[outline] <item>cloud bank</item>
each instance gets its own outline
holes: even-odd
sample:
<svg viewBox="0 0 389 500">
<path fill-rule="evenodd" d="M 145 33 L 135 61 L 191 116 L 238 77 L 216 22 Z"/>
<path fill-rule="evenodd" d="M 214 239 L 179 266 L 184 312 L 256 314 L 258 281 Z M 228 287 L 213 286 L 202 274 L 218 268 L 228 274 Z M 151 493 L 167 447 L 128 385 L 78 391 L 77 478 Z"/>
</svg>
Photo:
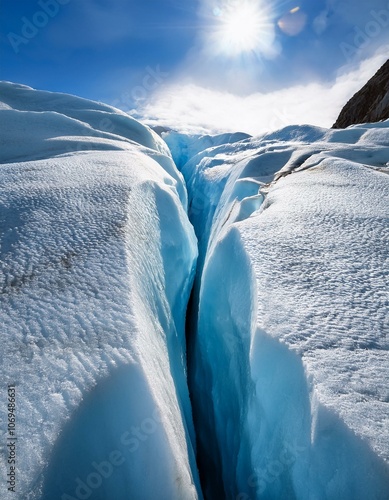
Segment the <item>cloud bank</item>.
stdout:
<svg viewBox="0 0 389 500">
<path fill-rule="evenodd" d="M 298 85 L 268 93 L 256 93 L 246 96 L 240 96 L 225 92 L 213 90 L 190 83 L 183 85 L 176 83 L 164 85 L 132 114 L 150 125 L 161 125 L 188 133 L 216 133 L 224 131 L 240 131 L 255 135 L 293 124 L 309 124 L 329 128 L 335 121 L 344 104 L 363 86 L 387 59 L 388 47 L 384 47 L 374 57 L 363 61 L 355 68 L 345 68 L 332 83 L 317 82 Z"/>
</svg>

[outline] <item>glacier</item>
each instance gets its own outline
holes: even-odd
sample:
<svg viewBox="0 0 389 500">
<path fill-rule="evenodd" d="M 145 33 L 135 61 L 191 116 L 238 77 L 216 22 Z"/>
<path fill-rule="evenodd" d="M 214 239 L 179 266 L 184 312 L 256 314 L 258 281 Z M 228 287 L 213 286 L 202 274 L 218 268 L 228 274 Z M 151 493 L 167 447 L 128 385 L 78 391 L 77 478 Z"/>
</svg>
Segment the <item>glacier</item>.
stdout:
<svg viewBox="0 0 389 500">
<path fill-rule="evenodd" d="M 1 313 L 2 335 L 1 360 L 2 386 L 1 499 L 15 498 L 15 494 L 7 489 L 6 421 L 5 417 L 7 384 L 16 386 L 17 498 L 50 500 L 126 498 L 196 499 L 201 497 L 195 458 L 195 439 L 186 379 L 185 311 L 195 271 L 197 252 L 196 238 L 186 215 L 187 194 L 182 177 L 175 167 L 166 144 L 148 128 L 114 108 L 67 95 L 38 91 L 19 85 L 1 83 L 1 149 Z"/>
<path fill-rule="evenodd" d="M 173 131 L 161 132 L 161 137 L 125 113 L 110 106 L 68 95 L 34 90 L 22 85 L 0 82 L 0 134 L 1 322 L 3 326 L 0 354 L 1 388 L 0 497 L 34 500 L 177 499 L 286 500 L 389 500 L 389 298 L 388 294 L 389 202 L 389 121 L 334 130 L 308 126 L 291 126 L 255 138 L 243 133 L 196 136 Z M 17 494 L 7 490 L 7 386 L 14 386 L 16 397 Z"/>
<path fill-rule="evenodd" d="M 388 295 L 389 201 L 389 125 L 388 121 L 379 124 L 358 126 L 336 131 L 307 126 L 288 127 L 283 130 L 231 144 L 217 145 L 198 153 L 182 167 L 189 191 L 189 214 L 199 240 L 199 263 L 194 293 L 197 306 L 192 312 L 189 376 L 199 451 L 199 463 L 205 497 L 215 499 L 389 499 L 389 307 Z M 166 143 L 180 143 L 172 132 Z"/>
</svg>

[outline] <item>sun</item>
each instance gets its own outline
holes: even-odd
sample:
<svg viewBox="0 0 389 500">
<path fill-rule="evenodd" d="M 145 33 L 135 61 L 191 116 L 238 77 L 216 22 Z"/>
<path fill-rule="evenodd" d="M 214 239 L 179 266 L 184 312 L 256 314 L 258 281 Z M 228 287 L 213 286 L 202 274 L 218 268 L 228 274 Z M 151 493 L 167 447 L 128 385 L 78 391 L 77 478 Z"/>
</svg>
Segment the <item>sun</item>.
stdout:
<svg viewBox="0 0 389 500">
<path fill-rule="evenodd" d="M 232 48 L 237 52 L 243 52 L 251 50 L 256 46 L 256 43 L 260 33 L 262 21 L 254 6 L 249 4 L 243 4 L 245 5 L 235 7 L 227 12 L 223 21 L 222 31 L 223 39 L 224 37 L 223 43 Z"/>
<path fill-rule="evenodd" d="M 230 55 L 237 55 L 258 50 L 266 44 L 269 36 L 270 26 L 268 13 L 260 5 L 258 1 L 252 0 L 240 1 L 228 2 L 224 8 L 218 10 L 217 15 L 219 24 L 217 34 L 221 50 Z"/>
</svg>

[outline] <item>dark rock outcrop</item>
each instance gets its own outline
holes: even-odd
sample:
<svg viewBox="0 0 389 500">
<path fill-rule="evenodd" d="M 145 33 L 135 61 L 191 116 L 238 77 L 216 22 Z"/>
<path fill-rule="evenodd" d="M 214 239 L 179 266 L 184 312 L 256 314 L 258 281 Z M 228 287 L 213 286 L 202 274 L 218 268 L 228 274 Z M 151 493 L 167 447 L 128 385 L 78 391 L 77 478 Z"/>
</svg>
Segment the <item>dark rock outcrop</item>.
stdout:
<svg viewBox="0 0 389 500">
<path fill-rule="evenodd" d="M 375 122 L 381 121 L 389 118 L 389 59 L 367 83 L 364 87 L 353 96 L 344 107 L 332 128 L 345 128 L 353 124 Z"/>
</svg>

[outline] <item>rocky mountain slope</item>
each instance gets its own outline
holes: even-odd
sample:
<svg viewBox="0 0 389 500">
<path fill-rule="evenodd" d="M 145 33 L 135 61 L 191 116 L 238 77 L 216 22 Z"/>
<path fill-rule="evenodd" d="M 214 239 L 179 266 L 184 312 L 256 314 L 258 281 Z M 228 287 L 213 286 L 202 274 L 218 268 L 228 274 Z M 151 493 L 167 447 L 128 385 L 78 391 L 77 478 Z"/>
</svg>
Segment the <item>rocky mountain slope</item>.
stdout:
<svg viewBox="0 0 389 500">
<path fill-rule="evenodd" d="M 364 87 L 351 98 L 342 110 L 337 120 L 332 128 L 345 128 L 351 125 L 360 123 L 377 122 L 389 118 L 389 59 L 367 83 Z"/>
</svg>

